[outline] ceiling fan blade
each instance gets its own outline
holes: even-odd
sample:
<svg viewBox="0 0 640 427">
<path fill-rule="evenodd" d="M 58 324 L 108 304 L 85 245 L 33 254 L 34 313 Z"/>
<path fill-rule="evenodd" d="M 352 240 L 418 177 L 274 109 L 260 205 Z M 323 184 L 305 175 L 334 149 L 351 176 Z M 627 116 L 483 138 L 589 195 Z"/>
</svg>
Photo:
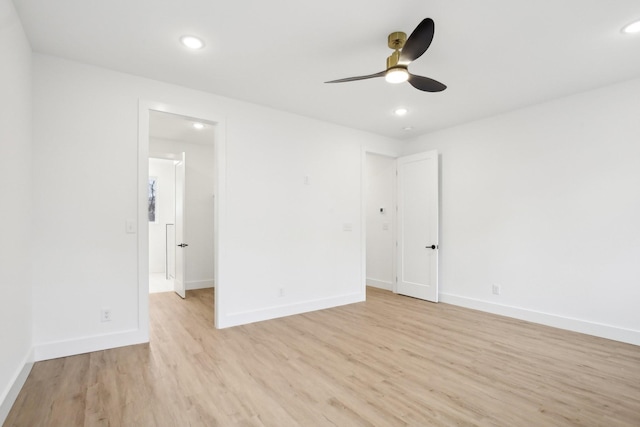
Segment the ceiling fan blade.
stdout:
<svg viewBox="0 0 640 427">
<path fill-rule="evenodd" d="M 337 83 L 354 81 L 367 79 L 379 77 L 383 77 L 386 73 L 386 70 L 381 72 L 369 75 L 361 76 L 346 78 L 335 80 L 324 82 L 327 83 Z"/>
<path fill-rule="evenodd" d="M 434 22 L 431 18 L 425 18 L 414 30 L 406 41 L 400 53 L 399 63 L 406 65 L 418 58 L 428 49 L 433 39 L 435 27 Z"/>
<path fill-rule="evenodd" d="M 433 79 L 421 76 L 414 75 L 410 75 L 408 81 L 413 87 L 422 91 L 431 92 L 439 92 L 445 90 L 447 86 Z"/>
</svg>

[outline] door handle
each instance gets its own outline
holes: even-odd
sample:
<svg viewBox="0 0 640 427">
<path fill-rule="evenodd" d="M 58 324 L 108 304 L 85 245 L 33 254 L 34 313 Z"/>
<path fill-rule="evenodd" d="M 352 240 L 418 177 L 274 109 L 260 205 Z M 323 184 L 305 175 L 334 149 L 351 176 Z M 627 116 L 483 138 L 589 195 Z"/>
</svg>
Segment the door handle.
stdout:
<svg viewBox="0 0 640 427">
<path fill-rule="evenodd" d="M 438 246 L 436 245 L 432 245 L 430 246 L 426 246 L 427 249 L 429 249 L 429 248 L 434 250 L 438 248 Z"/>
<path fill-rule="evenodd" d="M 177 245 L 178 247 L 182 247 L 183 248 L 188 246 L 188 244 L 182 243 Z"/>
</svg>

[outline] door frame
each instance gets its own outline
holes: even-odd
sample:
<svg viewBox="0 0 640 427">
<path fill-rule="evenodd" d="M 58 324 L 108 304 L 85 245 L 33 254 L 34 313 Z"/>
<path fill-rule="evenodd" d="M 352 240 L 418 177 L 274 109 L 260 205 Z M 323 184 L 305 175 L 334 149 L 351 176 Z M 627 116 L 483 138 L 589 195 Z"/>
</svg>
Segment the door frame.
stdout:
<svg viewBox="0 0 640 427">
<path fill-rule="evenodd" d="M 186 298 L 186 258 L 187 260 L 186 250 L 184 246 L 177 250 L 178 240 L 180 245 L 184 245 L 187 240 L 186 232 L 186 219 L 187 215 L 186 208 L 186 154 L 184 151 L 180 154 L 181 159 L 174 162 L 174 185 L 175 189 L 174 210 L 174 229 L 175 235 L 181 238 L 176 240 L 174 250 L 176 250 L 175 263 L 175 275 L 173 283 L 174 292 L 182 298 Z M 180 208 L 180 220 L 178 220 L 178 208 Z M 181 165 L 182 172 L 178 173 L 178 167 Z M 178 195 L 180 195 L 180 204 L 178 201 Z M 180 177 L 180 185 L 177 184 Z M 181 270 L 179 275 L 178 266 Z"/>
<path fill-rule="evenodd" d="M 226 119 L 219 112 L 207 107 L 196 107 L 172 104 L 142 99 L 138 101 L 138 201 L 137 206 L 138 254 L 138 327 L 145 338 L 149 341 L 149 247 L 147 223 L 149 138 L 149 114 L 150 110 L 184 116 L 210 123 L 214 125 L 214 171 L 215 178 L 214 217 L 214 283 L 215 289 L 214 326 L 218 328 L 223 314 L 225 294 L 224 285 L 219 279 L 224 265 L 222 253 L 225 247 L 224 243 L 226 218 L 225 214 L 226 200 Z"/>
</svg>

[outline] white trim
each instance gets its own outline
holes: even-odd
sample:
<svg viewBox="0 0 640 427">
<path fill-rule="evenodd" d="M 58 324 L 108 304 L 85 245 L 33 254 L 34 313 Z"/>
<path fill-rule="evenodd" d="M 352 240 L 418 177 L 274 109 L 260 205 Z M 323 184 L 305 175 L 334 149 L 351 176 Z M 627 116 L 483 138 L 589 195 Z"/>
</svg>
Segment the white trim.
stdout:
<svg viewBox="0 0 640 427">
<path fill-rule="evenodd" d="M 149 148 L 149 111 L 154 110 L 193 118 L 214 124 L 214 156 L 215 166 L 214 231 L 214 275 L 213 282 L 217 283 L 214 314 L 215 327 L 219 328 L 225 315 L 224 304 L 225 295 L 222 277 L 224 270 L 224 226 L 226 219 L 226 118 L 212 109 L 187 107 L 140 99 L 139 104 L 138 177 L 138 230 L 142 230 L 138 236 L 139 326 L 141 334 L 145 335 L 148 342 L 149 326 L 148 283 L 148 232 L 147 227 L 140 227 L 147 222 L 146 211 L 147 184 Z"/>
<path fill-rule="evenodd" d="M 308 301 L 287 305 L 274 306 L 267 308 L 233 313 L 229 313 L 222 319 L 225 322 L 219 327 L 224 328 L 277 318 L 335 307 L 365 301 L 367 295 L 359 292 L 353 294 Z"/>
<path fill-rule="evenodd" d="M 214 145 L 215 176 L 214 199 L 214 282 L 216 286 L 215 297 L 214 324 L 216 328 L 221 328 L 222 320 L 226 314 L 225 307 L 222 301 L 226 299 L 225 289 L 222 285 L 222 279 L 226 266 L 224 260 L 227 252 L 225 243 L 226 233 L 226 221 L 227 215 L 226 206 L 226 147 L 227 143 L 226 138 L 226 119 L 218 119 L 217 121 Z"/>
<path fill-rule="evenodd" d="M 27 353 L 21 364 L 21 366 L 16 372 L 4 391 L 0 398 L 0 425 L 3 425 L 19 393 L 24 385 L 33 366 L 33 347 Z"/>
<path fill-rule="evenodd" d="M 393 291 L 393 284 L 392 282 L 384 281 L 368 278 L 366 280 L 367 286 L 375 287 L 378 288 L 386 290 Z"/>
<path fill-rule="evenodd" d="M 394 159 L 400 156 L 400 155 L 397 150 L 383 147 L 372 147 L 368 146 L 365 144 L 362 148 L 362 150 L 366 153 L 376 154 L 379 155 L 387 157 L 394 158 Z"/>
<path fill-rule="evenodd" d="M 360 186 L 361 208 L 361 266 L 360 270 L 361 286 L 361 291 L 366 297 L 366 292 L 367 280 L 366 276 L 367 272 L 367 259 L 366 244 L 367 234 L 366 221 L 367 211 L 366 188 L 366 171 L 367 149 L 362 147 L 361 154 L 361 173 Z"/>
<path fill-rule="evenodd" d="M 500 315 L 558 328 L 618 341 L 636 345 L 640 345 L 640 330 L 627 329 L 580 319 L 571 318 L 517 307 L 498 304 L 492 302 L 443 293 L 440 293 L 441 302 L 463 307 Z"/>
<path fill-rule="evenodd" d="M 149 113 L 152 103 L 143 100 L 139 100 L 138 125 L 138 189 L 137 212 L 137 225 L 138 239 L 137 243 L 138 279 L 138 329 L 145 338 L 144 342 L 149 342 L 149 246 L 148 227 L 146 226 L 148 219 L 147 211 L 149 157 Z M 139 197 L 142 193 L 145 197 Z"/>
<path fill-rule="evenodd" d="M 211 279 L 209 280 L 187 281 L 186 284 L 185 289 L 188 290 L 193 290 L 209 288 L 213 288 L 214 286 L 214 281 L 215 280 Z"/>
<path fill-rule="evenodd" d="M 149 342 L 148 333 L 138 330 L 131 330 L 114 333 L 92 336 L 83 338 L 49 342 L 36 345 L 34 349 L 34 357 L 35 361 L 40 361 L 86 353 L 120 347 L 139 344 Z"/>
</svg>

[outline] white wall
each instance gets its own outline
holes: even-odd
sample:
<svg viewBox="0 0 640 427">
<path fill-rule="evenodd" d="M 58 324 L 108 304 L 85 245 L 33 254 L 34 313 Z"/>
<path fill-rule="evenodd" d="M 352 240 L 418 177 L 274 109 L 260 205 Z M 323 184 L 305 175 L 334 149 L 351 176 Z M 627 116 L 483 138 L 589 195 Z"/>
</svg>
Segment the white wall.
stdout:
<svg viewBox="0 0 640 427">
<path fill-rule="evenodd" d="M 175 218 L 175 168 L 173 160 L 149 158 L 149 176 L 156 177 L 157 181 L 156 196 L 156 221 L 149 224 L 149 273 L 166 273 L 166 224 L 174 224 Z"/>
<path fill-rule="evenodd" d="M 393 282 L 395 278 L 394 263 L 395 227 L 396 223 L 395 210 L 396 203 L 395 196 L 396 172 L 396 162 L 394 158 L 371 153 L 367 153 L 366 158 L 366 252 L 367 258 L 366 262 L 367 284 L 373 286 L 389 290 L 393 290 Z M 384 208 L 384 214 L 380 213 L 380 208 Z"/>
<path fill-rule="evenodd" d="M 31 231 L 31 127 L 32 123 L 31 112 L 31 79 L 32 73 L 31 50 L 11 1 L 0 0 L 0 112 L 0 273 L 0 364 L 0 424 L 2 424 L 31 367 L 32 329 L 32 311 L 30 265 Z"/>
<path fill-rule="evenodd" d="M 225 237 L 221 251 L 218 289 L 225 288 L 220 327 L 362 300 L 364 293 L 361 211 L 361 146 L 369 144 L 392 150 L 393 140 L 185 88 L 37 54 L 34 58 L 34 179 L 48 185 L 35 188 L 34 330 L 37 358 L 47 358 L 144 340 L 138 329 L 137 235 L 125 233 L 125 219 L 137 218 L 138 130 L 138 102 L 140 98 L 180 106 L 219 111 L 219 116 L 226 117 L 226 174 Z M 111 307 L 113 320 L 105 324 L 99 321 L 101 307 Z M 342 231 L 345 222 L 353 225 L 353 232 Z M 310 176 L 310 185 L 304 185 L 304 175 Z"/>
<path fill-rule="evenodd" d="M 185 197 L 185 242 L 189 244 L 187 251 L 186 264 L 186 289 L 194 289 L 210 287 L 214 286 L 214 249 L 213 245 L 214 231 L 214 172 L 214 145 L 204 145 L 163 139 L 151 138 L 150 143 L 150 152 L 159 154 L 163 153 L 174 154 L 185 153 L 186 161 L 185 180 L 186 184 Z"/>
<path fill-rule="evenodd" d="M 441 300 L 629 342 L 640 344 L 640 117 L 640 80 L 633 80 L 427 135 L 407 144 L 405 154 L 436 148 L 441 154 L 442 173 L 441 258 Z M 502 294 L 492 295 L 492 284 L 500 284 Z"/>
</svg>

